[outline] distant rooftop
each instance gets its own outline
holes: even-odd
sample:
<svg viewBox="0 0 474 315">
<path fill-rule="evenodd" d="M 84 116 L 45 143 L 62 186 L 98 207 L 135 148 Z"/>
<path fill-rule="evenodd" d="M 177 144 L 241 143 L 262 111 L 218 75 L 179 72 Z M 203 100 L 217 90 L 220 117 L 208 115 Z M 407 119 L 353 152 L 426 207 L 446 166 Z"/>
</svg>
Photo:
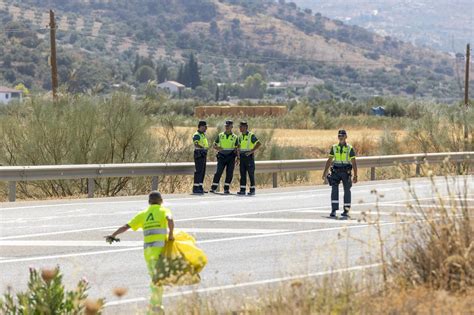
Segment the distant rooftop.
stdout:
<svg viewBox="0 0 474 315">
<path fill-rule="evenodd" d="M 159 86 L 165 84 L 172 84 L 178 87 L 186 88 L 184 87 L 186 86 L 178 82 L 174 81 L 166 81 L 158 85 Z"/>
<path fill-rule="evenodd" d="M 0 87 L 0 93 L 23 93 L 23 91 L 21 90 L 12 89 L 7 87 L 1 86 Z"/>
</svg>

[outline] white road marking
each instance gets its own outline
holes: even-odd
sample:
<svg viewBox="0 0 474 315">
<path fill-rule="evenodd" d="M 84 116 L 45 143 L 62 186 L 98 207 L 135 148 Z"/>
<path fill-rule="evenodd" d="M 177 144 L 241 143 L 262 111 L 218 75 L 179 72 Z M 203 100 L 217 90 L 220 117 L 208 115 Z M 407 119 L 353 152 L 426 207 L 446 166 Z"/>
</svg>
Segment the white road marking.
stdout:
<svg viewBox="0 0 474 315">
<path fill-rule="evenodd" d="M 180 231 L 183 231 L 187 233 L 195 233 L 216 234 L 260 234 L 275 233 L 286 232 L 290 230 L 284 229 L 249 229 L 227 228 L 194 228 L 180 227 L 174 230 L 176 234 Z M 115 231 L 115 229 L 106 229 L 103 231 L 108 232 Z"/>
<path fill-rule="evenodd" d="M 183 222 L 203 220 L 208 220 L 216 218 L 237 217 L 251 215 L 262 214 L 266 214 L 286 212 L 291 212 L 309 210 L 328 209 L 328 206 L 319 206 L 315 207 L 309 207 L 289 209 L 268 210 L 248 212 L 209 216 L 198 217 L 183 219 L 178 219 L 174 222 Z M 111 229 L 118 228 L 118 226 L 105 226 L 107 227 L 88 228 L 82 229 L 51 232 L 29 234 L 0 237 L 0 240 L 25 238 L 32 237 L 55 235 L 83 232 L 107 229 Z M 395 206 L 405 207 L 406 202 L 415 201 L 415 199 L 406 199 L 404 200 L 399 200 L 399 205 L 390 201 L 375 203 L 376 202 L 360 203 L 354 204 L 353 207 L 365 206 L 370 205 L 383 205 L 389 203 L 393 204 Z M 427 198 L 428 201 L 433 198 Z"/>
<path fill-rule="evenodd" d="M 354 220 L 342 220 L 320 219 L 305 219 L 283 218 L 220 218 L 218 219 L 213 219 L 208 221 L 214 221 L 237 222 L 255 222 L 278 223 L 312 223 L 333 224 L 361 224 Z"/>
<path fill-rule="evenodd" d="M 356 215 L 362 215 L 362 213 L 364 213 L 368 215 L 377 215 L 377 213 L 380 213 L 380 215 L 387 216 L 415 216 L 415 217 L 420 215 L 416 213 L 412 213 L 396 212 L 397 211 L 389 212 L 377 212 L 376 210 L 368 211 L 357 211 L 351 210 L 350 213 L 351 216 Z M 299 211 L 295 211 L 295 213 L 309 213 L 324 214 L 328 214 L 328 212 L 323 210 L 303 210 Z M 339 211 L 340 214 L 343 211 Z"/>
<path fill-rule="evenodd" d="M 0 246 L 17 247 L 109 247 L 111 246 L 104 241 L 85 241 L 81 240 L 77 241 L 73 240 L 61 240 L 57 241 L 53 240 L 17 240 L 1 241 L 0 239 Z M 135 247 L 143 245 L 143 241 L 122 241 L 113 245 L 116 247 Z"/>
<path fill-rule="evenodd" d="M 358 271 L 380 267 L 381 263 L 374 263 L 376 264 L 360 265 L 346 268 L 324 271 L 311 273 L 300 275 L 289 276 L 249 282 L 239 283 L 227 285 L 196 289 L 164 294 L 164 298 L 168 298 L 182 296 L 199 293 L 209 293 L 222 291 L 226 290 L 244 288 L 248 287 L 266 285 L 309 278 L 322 277 L 320 276 L 339 274 L 341 273 Z M 143 297 L 138 297 L 140 298 L 127 299 L 109 302 L 104 305 L 108 307 L 121 305 L 140 302 L 145 302 L 147 299 Z"/>
<path fill-rule="evenodd" d="M 35 205 L 0 208 L 0 211 L 10 210 L 33 209 L 56 207 L 77 206 L 102 205 L 121 204 L 137 203 L 146 207 L 146 201 L 142 200 L 125 200 L 121 201 L 99 201 L 68 203 L 62 203 L 42 205 Z M 284 192 L 280 192 L 260 193 L 256 196 L 286 195 L 290 194 L 290 195 L 310 193 L 313 196 L 322 195 L 326 195 L 330 188 L 325 188 L 313 189 L 309 188 L 305 190 L 299 190 Z M 167 199 L 166 203 L 171 203 L 177 201 L 191 201 L 193 204 L 197 201 L 211 202 L 217 200 L 222 200 L 222 196 L 214 197 L 205 197 L 201 200 L 202 197 L 193 197 L 192 196 L 185 198 L 173 198 Z M 392 191 L 395 189 L 403 189 L 407 188 L 406 182 L 391 182 L 389 183 L 377 183 L 376 187 L 387 186 L 392 186 L 384 190 Z M 412 186 L 418 188 L 432 185 L 431 182 L 421 179 L 419 183 L 415 182 Z M 353 187 L 352 190 L 362 192 L 358 189 L 362 189 L 368 187 L 374 187 L 374 183 L 368 183 L 365 185 L 358 185 Z M 226 199 L 227 202 L 238 202 L 247 201 L 252 202 L 252 198 L 236 198 L 234 199 Z M 434 180 L 444 182 L 444 178 Z M 400 184 L 404 186 L 395 186 Z M 372 190 L 365 190 L 369 192 Z M 378 188 L 377 191 L 381 191 Z"/>
<path fill-rule="evenodd" d="M 186 219 L 178 219 L 174 222 L 184 222 L 193 221 L 206 220 L 216 218 L 220 218 L 238 216 L 243 216 L 264 213 L 268 213 L 289 212 L 297 210 L 315 209 L 315 207 L 309 207 L 305 208 L 284 209 L 264 211 L 259 211 L 240 213 L 235 214 L 219 215 L 199 217 L 190 218 Z M 14 239 L 43 236 L 55 235 L 72 233 L 92 231 L 98 230 L 119 228 L 116 226 L 106 226 L 104 227 L 89 228 L 83 229 L 71 230 L 52 232 L 39 233 L 22 235 L 16 235 L 12 236 L 0 237 L 0 240 Z M 321 209 L 326 208 L 322 206 Z"/>
<path fill-rule="evenodd" d="M 1 237 L 0 240 L 18 239 L 22 238 L 37 237 L 46 236 L 57 235 L 73 233 L 87 232 L 90 231 L 102 230 L 110 228 L 118 228 L 118 226 L 105 226 L 107 227 L 103 227 L 89 228 L 72 230 L 60 231 L 52 232 L 38 233 L 21 235 L 17 235 Z"/>
<path fill-rule="evenodd" d="M 370 227 L 370 224 L 360 224 L 362 225 L 343 226 L 328 228 L 313 229 L 276 233 L 264 234 L 217 239 L 206 240 L 196 242 L 200 245 L 203 244 L 223 242 L 232 241 L 254 239 L 263 238 L 284 236 L 304 234 L 342 230 L 347 230 Z M 142 246 L 134 248 L 129 248 L 113 250 L 95 251 L 56 255 L 45 256 L 41 256 L 18 258 L 0 261 L 0 264 L 14 263 L 21 262 L 66 258 L 88 256 L 118 253 L 139 250 L 143 250 Z M 396 225 L 398 222 L 390 222 L 388 223 L 381 223 L 380 226 Z"/>
</svg>

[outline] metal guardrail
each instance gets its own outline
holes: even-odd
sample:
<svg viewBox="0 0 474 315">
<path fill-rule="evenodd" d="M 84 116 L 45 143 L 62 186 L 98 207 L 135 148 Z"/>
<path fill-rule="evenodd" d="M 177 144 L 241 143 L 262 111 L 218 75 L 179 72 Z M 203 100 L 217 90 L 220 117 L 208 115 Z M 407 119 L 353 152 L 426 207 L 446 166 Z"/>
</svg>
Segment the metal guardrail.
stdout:
<svg viewBox="0 0 474 315">
<path fill-rule="evenodd" d="M 9 201 L 14 202 L 16 198 L 16 183 L 20 181 L 55 180 L 88 179 L 88 197 L 93 199 L 94 193 L 95 179 L 115 177 L 137 177 L 152 176 L 152 190 L 156 190 L 158 186 L 158 176 L 175 175 L 192 175 L 194 171 L 194 163 L 152 163 L 130 164 L 104 164 L 70 165 L 34 166 L 16 166 L 0 167 L 0 181 L 5 181 L 9 183 Z M 422 164 L 438 164 L 448 161 L 452 163 L 472 163 L 474 159 L 474 152 L 449 152 L 445 153 L 413 154 L 383 156 L 357 157 L 358 168 L 371 168 L 371 181 L 376 179 L 375 168 L 380 167 L 386 167 L 400 165 L 416 164 L 416 176 L 420 176 Z M 319 171 L 324 169 L 326 159 L 307 159 L 300 160 L 256 161 L 256 173 L 273 173 L 273 188 L 278 187 L 278 172 L 307 171 Z M 216 171 L 216 162 L 207 164 L 208 174 Z"/>
</svg>

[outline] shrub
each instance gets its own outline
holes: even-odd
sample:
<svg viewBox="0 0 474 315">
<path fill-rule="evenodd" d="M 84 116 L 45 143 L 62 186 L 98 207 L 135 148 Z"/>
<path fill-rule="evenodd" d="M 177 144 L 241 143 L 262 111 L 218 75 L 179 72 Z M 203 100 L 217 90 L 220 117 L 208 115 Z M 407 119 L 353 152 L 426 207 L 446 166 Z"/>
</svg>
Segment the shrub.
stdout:
<svg viewBox="0 0 474 315">
<path fill-rule="evenodd" d="M 40 270 L 30 268 L 30 272 L 28 284 L 28 289 L 24 292 L 17 293 L 15 298 L 10 288 L 0 299 L 0 311 L 4 314 L 86 314 L 100 314 L 105 301 L 102 298 L 96 301 L 88 300 L 87 292 L 89 288 L 88 282 L 84 279 L 79 281 L 75 289 L 71 290 L 66 290 L 63 281 L 63 276 L 58 267 L 51 270 Z"/>
<path fill-rule="evenodd" d="M 115 94 L 109 99 L 101 99 L 89 97 L 76 97 L 64 96 L 55 103 L 37 98 L 22 104 L 12 106 L 7 109 L 7 115 L 0 117 L 0 134 L 2 145 L 0 149 L 0 163 L 7 165 L 43 165 L 128 163 L 149 161 L 154 154 L 155 148 L 154 142 L 149 133 L 149 124 L 147 119 L 132 102 L 131 97 L 121 94 Z M 20 193 L 30 197 L 44 195 L 52 197 L 65 196 L 86 192 L 87 186 L 85 181 L 50 181 L 30 183 L 37 189 L 32 190 L 24 183 L 20 183 L 19 188 Z M 105 195 L 116 195 L 127 185 L 128 178 L 97 180 L 98 193 Z"/>
</svg>

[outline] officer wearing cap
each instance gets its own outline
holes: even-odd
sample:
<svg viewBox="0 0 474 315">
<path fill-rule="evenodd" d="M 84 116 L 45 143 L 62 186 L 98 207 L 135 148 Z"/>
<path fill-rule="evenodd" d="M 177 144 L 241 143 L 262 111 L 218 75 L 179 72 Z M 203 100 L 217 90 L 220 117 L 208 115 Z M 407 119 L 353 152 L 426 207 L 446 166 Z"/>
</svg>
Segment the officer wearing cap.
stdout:
<svg viewBox="0 0 474 315">
<path fill-rule="evenodd" d="M 352 183 L 357 183 L 357 173 L 356 154 L 354 148 L 346 142 L 347 134 L 345 130 L 339 130 L 338 135 L 339 143 L 335 144 L 331 147 L 328 160 L 327 160 L 323 174 L 323 180 L 328 182 L 332 188 L 331 199 L 332 210 L 330 216 L 331 217 L 336 217 L 336 211 L 339 210 L 339 185 L 342 180 L 344 191 L 344 210 L 342 214 L 342 218 L 349 218 L 349 213 L 351 206 L 351 191 Z M 331 168 L 331 174 L 327 176 L 330 166 Z M 354 172 L 354 176 L 352 176 L 352 171 Z"/>
<path fill-rule="evenodd" d="M 250 188 L 249 195 L 255 195 L 255 160 L 254 155 L 255 151 L 259 149 L 261 145 L 255 134 L 248 130 L 248 123 L 245 121 L 241 121 L 239 125 L 240 132 L 239 139 L 240 172 L 240 191 L 236 194 L 241 195 L 246 195 L 247 175 L 248 172 L 250 183 Z"/>
<path fill-rule="evenodd" d="M 238 146 L 239 144 L 237 135 L 234 134 L 232 130 L 233 128 L 233 121 L 227 120 L 225 123 L 225 131 L 220 133 L 214 143 L 214 148 L 218 151 L 217 158 L 217 169 L 213 179 L 213 182 L 211 188 L 211 193 L 216 193 L 219 185 L 220 180 L 225 168 L 226 174 L 224 186 L 224 193 L 229 195 L 230 191 L 230 186 L 233 178 L 233 174 L 235 166 L 237 155 Z"/>
<path fill-rule="evenodd" d="M 195 168 L 193 190 L 193 194 L 204 194 L 205 192 L 203 187 L 203 183 L 205 175 L 206 170 L 207 154 L 209 147 L 209 143 L 207 137 L 206 138 L 207 125 L 206 121 L 199 121 L 198 126 L 197 132 L 193 135 L 194 151 L 194 156 Z"/>
</svg>

